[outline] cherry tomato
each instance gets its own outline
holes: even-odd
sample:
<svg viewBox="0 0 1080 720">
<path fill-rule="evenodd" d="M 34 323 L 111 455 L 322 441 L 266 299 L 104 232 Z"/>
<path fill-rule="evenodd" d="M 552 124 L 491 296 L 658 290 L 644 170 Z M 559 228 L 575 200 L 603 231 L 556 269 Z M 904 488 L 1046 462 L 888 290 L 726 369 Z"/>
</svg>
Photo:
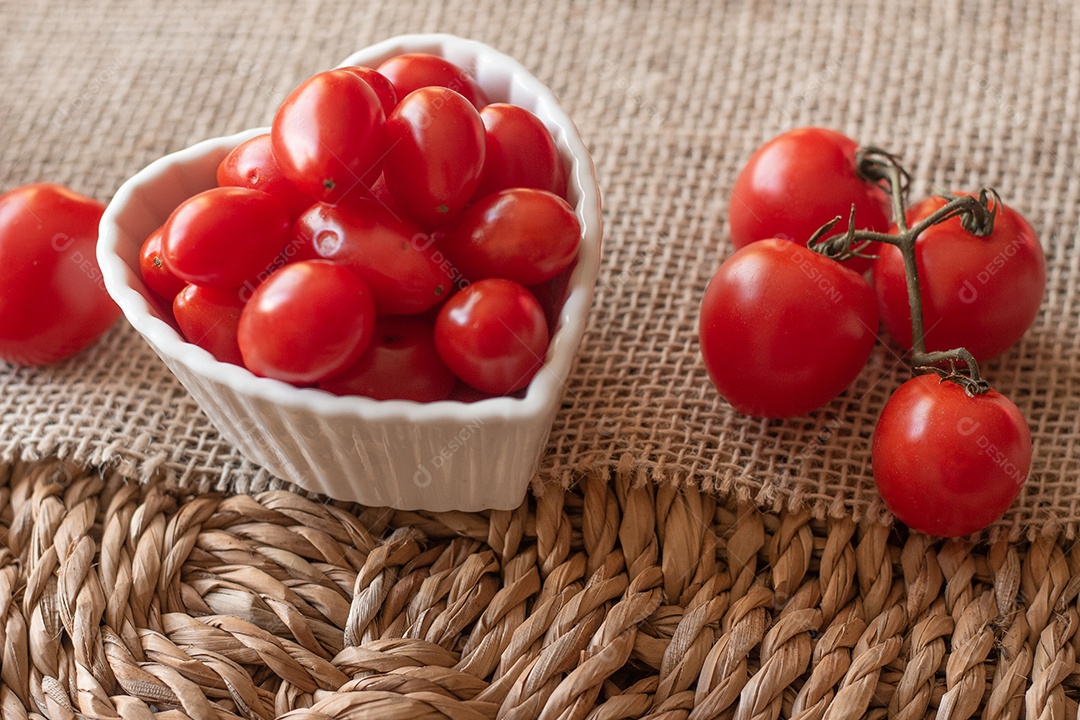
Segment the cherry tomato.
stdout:
<svg viewBox="0 0 1080 720">
<path fill-rule="evenodd" d="M 244 363 L 255 374 L 298 384 L 316 383 L 342 371 L 357 360 L 370 343 L 374 327 L 375 310 L 369 289 L 356 274 L 345 268 L 326 261 L 315 260 L 292 263 L 276 272 L 257 288 L 241 314 L 238 329 L 238 341 Z"/>
<path fill-rule="evenodd" d="M 546 190 L 516 188 L 489 195 L 470 206 L 439 245 L 457 269 L 470 281 L 493 277 L 509 279 L 524 285 L 537 284 L 554 277 L 571 265 L 576 258 L 581 234 L 581 226 L 569 203 Z"/>
<path fill-rule="evenodd" d="M 804 415 L 832 400 L 854 380 L 867 361 L 874 345 L 878 319 L 872 289 L 863 277 L 843 265 L 781 238 L 751 243 L 725 260 L 708 285 L 701 308 L 699 334 L 702 353 L 710 377 L 721 395 L 742 414 L 776 418 Z"/>
<path fill-rule="evenodd" d="M 352 73 L 366 82 L 375 92 L 378 97 L 385 116 L 389 116 L 398 103 L 398 95 L 390 80 L 374 69 L 363 66 L 348 66 L 341 69 Z"/>
<path fill-rule="evenodd" d="M 439 357 L 435 347 L 433 322 L 418 317 L 392 316 L 377 319 L 371 344 L 359 360 L 343 372 L 319 384 L 320 388 L 339 395 L 362 395 L 378 400 L 400 399 L 421 402 L 433 402 L 447 399 L 458 380 Z"/>
<path fill-rule="evenodd" d="M 220 361 L 239 365 L 243 364 L 237 337 L 239 320 L 244 303 L 236 289 L 223 289 L 187 285 L 174 299 L 172 307 L 174 317 L 186 340 L 203 348 Z"/>
<path fill-rule="evenodd" d="M 386 147 L 384 143 L 385 117 L 379 96 L 371 86 L 350 70 L 339 69 L 318 73 L 304 82 L 286 98 L 276 113 L 271 129 L 273 153 L 283 174 L 302 191 L 315 199 L 333 203 L 339 201 L 358 185 L 369 187 L 378 176 L 379 168 Z"/>
<path fill-rule="evenodd" d="M 394 57 L 379 66 L 377 70 L 391 81 L 397 92 L 397 97 L 402 98 L 414 91 L 425 87 L 436 86 L 448 88 L 464 96 L 478 111 L 488 104 L 486 95 L 473 78 L 461 68 L 440 57 L 423 53 L 410 53 Z"/>
<path fill-rule="evenodd" d="M 348 268 L 365 281 L 371 292 L 380 315 L 419 314 L 450 296 L 454 286 L 454 278 L 451 274 L 452 266 L 436 254 L 431 238 L 418 227 L 403 219 L 399 219 L 375 200 L 355 200 L 348 206 L 315 205 L 299 218 L 294 228 L 294 239 L 299 245 L 298 259 L 326 259 Z"/>
<path fill-rule="evenodd" d="M 837 216 L 843 218 L 839 231 L 845 227 L 853 204 L 856 208 L 855 221 L 859 229 L 884 231 L 889 227 L 890 201 L 882 189 L 860 177 L 856 171 L 856 142 L 840 133 L 822 128 L 808 127 L 788 131 L 767 142 L 755 152 L 737 178 L 732 193 L 729 210 L 732 241 L 737 249 L 766 238 L 785 238 L 804 246 L 817 229 Z M 868 270 L 871 260 L 855 259 L 845 264 L 860 272 Z M 875 246 L 866 249 L 867 254 L 877 252 Z"/>
<path fill-rule="evenodd" d="M 997 356 L 1018 342 L 1038 314 L 1046 284 L 1046 263 L 1044 253 L 1032 228 L 1019 213 L 1003 204 L 997 208 L 993 231 L 989 236 L 980 237 L 964 229 L 959 216 L 929 228 L 916 239 L 916 256 L 921 292 L 927 351 L 940 351 L 965 347 L 980 361 Z M 878 249 L 879 258 L 874 265 L 873 281 L 881 316 L 890 335 L 906 348 L 911 348 L 911 320 L 902 255 L 896 246 L 886 245 Z M 909 228 L 947 203 L 943 197 L 931 197 L 911 207 L 907 213 Z"/>
<path fill-rule="evenodd" d="M 172 272 L 166 265 L 163 257 L 162 242 L 163 225 L 151 233 L 143 243 L 140 253 L 140 273 L 147 287 L 159 297 L 171 304 L 176 295 L 185 287 L 186 283 L 176 276 Z"/>
<path fill-rule="evenodd" d="M 23 365 L 41 365 L 53 363 L 75 354 L 96 341 L 116 320 L 120 312 L 105 290 L 95 253 L 100 219 L 104 211 L 103 204 L 58 185 L 41 183 L 23 186 L 0 195 L 0 360 Z"/>
<path fill-rule="evenodd" d="M 548 331 L 543 310 L 535 298 L 521 285 L 505 279 L 487 279 L 474 283 L 450 298 L 439 313 L 435 326 L 435 341 L 438 352 L 444 363 L 463 381 L 482 392 L 504 395 L 527 386 L 543 364 L 548 342 Z"/>
<path fill-rule="evenodd" d="M 540 284 L 531 285 L 527 288 L 537 299 L 544 311 L 549 330 L 549 336 L 555 333 L 562 308 L 568 296 L 569 287 L 573 266 L 572 266 L 555 277 Z"/>
<path fill-rule="evenodd" d="M 217 287 L 236 287 L 256 277 L 276 261 L 290 235 L 291 223 L 284 206 L 274 197 L 264 192 L 247 188 L 227 187 L 208 190 L 191 197 L 175 209 L 164 226 L 162 242 L 166 265 L 175 275 L 188 283 Z"/>
<path fill-rule="evenodd" d="M 283 175 L 273 154 L 270 134 L 263 134 L 250 139 L 239 145 L 224 158 L 217 170 L 217 183 L 219 187 L 245 187 L 265 192 L 275 197 L 283 204 L 291 218 L 295 218 L 314 202 L 312 198 L 302 192 Z"/>
<path fill-rule="evenodd" d="M 370 197 L 364 197 L 360 199 L 370 199 L 375 201 L 380 204 L 383 208 L 399 219 L 407 219 L 407 214 L 396 201 L 390 193 L 387 187 L 384 174 L 380 174 L 379 178 L 375 182 L 372 186 L 369 193 Z"/>
<path fill-rule="evenodd" d="M 979 531 L 1000 517 L 1018 495 L 1029 471 L 1032 453 L 1030 430 L 1015 404 L 995 391 L 970 397 L 961 386 L 933 375 L 921 375 L 906 382 L 891 396 L 881 413 L 873 436 L 872 457 L 874 480 L 884 501 L 896 517 L 914 530 L 942 537 L 964 536 Z"/>
<path fill-rule="evenodd" d="M 464 97 L 451 90 L 440 87 L 427 87 L 415 91 L 402 99 L 385 124 L 388 147 L 383 172 L 388 189 L 399 205 L 420 223 L 430 227 L 441 225 L 458 214 L 475 192 L 483 168 L 485 153 L 484 127 L 479 115 Z"/>
<path fill-rule="evenodd" d="M 540 119 L 524 108 L 504 103 L 496 103 L 484 107 L 480 114 L 485 130 L 485 159 L 482 177 L 475 198 L 481 198 L 497 191 L 512 188 L 535 188 L 549 191 L 561 197 L 566 196 L 566 177 L 560 154 L 551 136 Z"/>
</svg>

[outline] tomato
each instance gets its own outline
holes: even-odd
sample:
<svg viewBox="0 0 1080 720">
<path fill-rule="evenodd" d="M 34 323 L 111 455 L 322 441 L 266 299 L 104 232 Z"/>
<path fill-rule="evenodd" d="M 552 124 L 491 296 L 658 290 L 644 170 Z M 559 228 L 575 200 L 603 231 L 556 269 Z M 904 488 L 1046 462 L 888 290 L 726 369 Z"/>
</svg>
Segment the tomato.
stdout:
<svg viewBox="0 0 1080 720">
<path fill-rule="evenodd" d="M 505 279 L 487 279 L 474 283 L 450 298 L 439 313 L 435 326 L 435 341 L 438 352 L 444 363 L 463 381 L 482 392 L 505 395 L 528 385 L 544 362 L 548 343 L 548 331 L 543 310 L 537 300 L 521 285 Z"/>
<path fill-rule="evenodd" d="M 524 108 L 504 103 L 496 103 L 484 107 L 480 114 L 485 130 L 485 158 L 482 176 L 475 198 L 481 198 L 497 191 L 512 188 L 535 188 L 549 191 L 561 197 L 566 196 L 566 178 L 561 156 L 551 136 L 541 120 Z"/>
<path fill-rule="evenodd" d="M 804 415 L 832 400 L 856 378 L 872 352 L 878 320 L 872 289 L 863 277 L 839 263 L 782 239 L 772 239 L 749 244 L 724 261 L 707 287 L 702 304 L 699 325 L 700 344 L 708 374 L 721 395 L 742 414 L 776 418 Z"/>
<path fill-rule="evenodd" d="M 843 219 L 838 231 L 845 229 L 852 205 L 856 208 L 855 219 L 857 228 L 884 232 L 889 227 L 891 202 L 882 189 L 856 174 L 856 142 L 836 131 L 814 127 L 806 127 L 788 131 L 767 142 L 755 152 L 738 176 L 733 188 L 729 211 L 732 241 L 737 249 L 766 238 L 785 238 L 805 246 L 814 232 L 824 224 L 839 215 Z M 846 263 L 860 273 L 870 268 L 870 260 L 858 258 Z M 865 249 L 867 253 L 876 253 L 876 246 Z"/>
<path fill-rule="evenodd" d="M 239 320 L 244 303 L 236 289 L 207 288 L 188 284 L 174 299 L 172 307 L 174 317 L 186 340 L 203 348 L 220 361 L 239 365 L 243 364 L 237 338 Z"/>
<path fill-rule="evenodd" d="M 291 228 L 290 219 L 283 205 L 274 197 L 264 192 L 247 188 L 227 187 L 207 190 L 185 201 L 173 211 L 164 227 L 162 243 L 166 265 L 178 277 L 188 283 L 217 287 L 236 287 L 256 277 L 274 263 L 286 244 Z"/>
<path fill-rule="evenodd" d="M 439 358 L 435 345 L 433 322 L 417 317 L 397 316 L 379 318 L 376 322 L 372 342 L 359 360 L 342 373 L 320 383 L 320 388 L 339 395 L 362 395 L 378 400 L 400 399 L 421 402 L 433 402 L 447 399 L 458 380 Z"/>
<path fill-rule="evenodd" d="M 1033 229 L 1018 212 L 1003 204 L 998 209 L 990 236 L 980 237 L 964 229 L 959 216 L 929 228 L 916 239 L 916 260 L 919 274 L 927 351 L 941 351 L 964 347 L 979 361 L 997 356 L 1018 342 L 1038 314 L 1046 284 L 1046 259 Z M 911 347 L 911 320 L 902 255 L 896 246 L 884 246 L 879 249 L 879 259 L 874 263 L 873 281 L 881 315 L 889 334 L 907 349 Z M 931 197 L 911 207 L 907 213 L 909 228 L 947 203 L 943 197 Z"/>
<path fill-rule="evenodd" d="M 163 225 L 154 231 L 147 237 L 142 246 L 139 260 L 141 276 L 149 289 L 159 297 L 171 303 L 177 294 L 185 287 L 186 283 L 176 276 L 172 272 L 166 265 L 163 257 L 162 242 Z"/>
<path fill-rule="evenodd" d="M 95 256 L 99 222 L 104 211 L 103 204 L 58 185 L 41 183 L 23 186 L 0 195 L 0 360 L 23 365 L 42 365 L 56 362 L 75 354 L 96 341 L 117 319 L 119 310 L 106 292 Z"/>
<path fill-rule="evenodd" d="M 400 206 L 390 193 L 387 187 L 384 174 L 380 174 L 379 178 L 375 182 L 370 189 L 369 195 L 360 199 L 367 199 L 374 200 L 386 210 L 399 219 L 406 219 L 407 214 Z"/>
<path fill-rule="evenodd" d="M 561 198 L 545 190 L 516 188 L 489 195 L 469 207 L 441 243 L 441 248 L 464 277 L 471 281 L 492 277 L 501 277 L 526 285 L 537 284 L 554 277 L 569 267 L 576 258 L 581 234 L 581 225 L 569 204 Z"/>
<path fill-rule="evenodd" d="M 539 302 L 544 311 L 550 334 L 555 332 L 563 306 L 568 296 L 573 266 L 572 266 L 555 277 L 542 283 L 528 286 L 527 288 Z"/>
<path fill-rule="evenodd" d="M 315 260 L 292 263 L 273 274 L 257 288 L 241 314 L 238 329 L 238 341 L 244 363 L 255 374 L 297 384 L 316 383 L 342 371 L 357 360 L 370 343 L 374 327 L 375 309 L 369 289 L 356 274 L 345 268 L 326 261 Z"/>
<path fill-rule="evenodd" d="M 337 69 L 316 74 L 297 87 L 280 106 L 272 122 L 271 133 L 273 153 L 283 174 L 303 192 L 315 199 L 333 203 L 339 201 L 357 186 L 369 187 L 378 176 L 379 166 L 385 151 L 384 136 L 385 117 L 379 96 L 371 86 L 349 69 Z"/>
<path fill-rule="evenodd" d="M 388 189 L 399 205 L 417 221 L 429 227 L 441 225 L 459 213 L 477 189 L 483 167 L 485 150 L 484 127 L 479 115 L 464 97 L 451 90 L 440 87 L 427 87 L 415 91 L 402 99 L 386 123 L 387 152 L 383 172 Z"/>
<path fill-rule="evenodd" d="M 294 239 L 299 245 L 297 259 L 325 259 L 347 267 L 363 279 L 371 291 L 379 314 L 386 315 L 421 313 L 447 298 L 453 290 L 455 279 L 451 274 L 452 266 L 436 253 L 429 235 L 408 221 L 396 218 L 391 212 L 374 200 L 355 200 L 348 206 L 315 205 L 300 217 L 294 227 Z"/>
<path fill-rule="evenodd" d="M 435 86 L 448 88 L 462 95 L 479 111 L 488 103 L 485 93 L 467 72 L 450 62 L 437 56 L 423 53 L 410 53 L 397 56 L 385 62 L 376 69 L 391 81 L 397 92 L 399 99 L 421 88 Z"/>
<path fill-rule="evenodd" d="M 879 418 L 873 437 L 872 456 L 874 480 L 884 501 L 896 517 L 914 530 L 942 537 L 964 536 L 981 530 L 1001 516 L 1018 495 L 1029 471 L 1032 451 L 1030 431 L 1017 406 L 994 390 L 970 397 L 961 386 L 928 373 L 905 382 L 888 400 Z"/>
<path fill-rule="evenodd" d="M 283 175 L 273 154 L 270 134 L 263 134 L 250 139 L 239 145 L 225 157 L 218 167 L 216 176 L 218 187 L 245 187 L 265 192 L 275 197 L 283 204 L 291 218 L 295 218 L 314 202 L 312 198 L 302 192 Z"/>
<path fill-rule="evenodd" d="M 348 66 L 341 69 L 352 73 L 367 83 L 378 96 L 384 115 L 388 117 L 398 103 L 398 95 L 390 80 L 374 69 L 363 66 Z"/>
</svg>

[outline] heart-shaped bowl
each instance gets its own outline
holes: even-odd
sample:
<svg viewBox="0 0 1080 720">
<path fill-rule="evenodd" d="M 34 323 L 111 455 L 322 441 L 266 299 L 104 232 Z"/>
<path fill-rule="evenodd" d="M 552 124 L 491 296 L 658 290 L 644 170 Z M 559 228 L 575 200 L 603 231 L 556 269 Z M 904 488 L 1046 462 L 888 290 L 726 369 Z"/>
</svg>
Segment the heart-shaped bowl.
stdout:
<svg viewBox="0 0 1080 720">
<path fill-rule="evenodd" d="M 215 185 L 217 165 L 234 147 L 268 128 L 208 140 L 156 160 L 121 186 L 101 219 L 98 259 L 107 289 L 127 318 L 191 394 L 213 424 L 245 457 L 302 488 L 338 499 L 402 509 L 453 510 L 510 509 L 520 504 L 541 459 L 584 329 L 599 268 L 601 236 L 600 195 L 591 158 L 575 126 L 549 89 L 515 60 L 483 43 L 443 34 L 415 34 L 390 39 L 350 55 L 341 65 L 376 66 L 399 53 L 424 52 L 447 58 L 474 77 L 492 102 L 508 102 L 527 108 L 545 123 L 560 151 L 568 176 L 568 198 L 583 228 L 580 247 L 544 364 L 521 397 L 502 397 L 471 402 L 445 401 L 425 404 L 334 395 L 257 376 L 242 367 L 220 362 L 199 346 L 186 342 L 160 311 L 140 276 L 138 258 L 143 240 L 184 200 Z"/>
</svg>

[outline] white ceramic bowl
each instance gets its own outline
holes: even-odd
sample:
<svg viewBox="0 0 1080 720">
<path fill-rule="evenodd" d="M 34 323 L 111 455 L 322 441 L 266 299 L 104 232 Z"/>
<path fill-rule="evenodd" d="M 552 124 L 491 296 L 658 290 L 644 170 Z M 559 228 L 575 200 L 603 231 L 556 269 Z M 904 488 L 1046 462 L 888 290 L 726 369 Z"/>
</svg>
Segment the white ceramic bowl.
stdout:
<svg viewBox="0 0 1080 720">
<path fill-rule="evenodd" d="M 337 498 L 402 509 L 451 510 L 509 509 L 519 505 L 539 462 L 582 335 L 598 272 L 601 236 L 600 198 L 592 162 L 575 126 L 548 88 L 516 61 L 482 43 L 441 34 L 399 36 L 352 54 L 343 64 L 376 66 L 391 57 L 408 52 L 427 52 L 447 58 L 474 76 L 492 102 L 511 102 L 534 112 L 548 127 L 568 168 L 569 198 L 584 229 L 579 255 L 545 363 L 521 399 L 499 398 L 470 403 L 447 401 L 427 404 L 336 396 L 256 376 L 242 367 L 218 362 L 200 347 L 188 343 L 158 314 L 140 277 L 137 257 L 143 240 L 186 198 L 214 186 L 217 164 L 232 148 L 266 128 L 206 141 L 157 160 L 122 185 L 101 219 L 98 259 L 107 289 L 128 319 L 193 396 L 212 422 L 247 458 L 303 488 Z"/>
</svg>

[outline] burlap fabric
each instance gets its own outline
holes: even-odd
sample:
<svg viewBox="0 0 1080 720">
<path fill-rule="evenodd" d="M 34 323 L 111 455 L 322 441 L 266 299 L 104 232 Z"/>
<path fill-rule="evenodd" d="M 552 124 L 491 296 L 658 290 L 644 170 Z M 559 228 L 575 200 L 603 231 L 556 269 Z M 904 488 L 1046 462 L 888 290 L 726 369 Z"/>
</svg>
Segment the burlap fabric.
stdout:
<svg viewBox="0 0 1080 720">
<path fill-rule="evenodd" d="M 1076 230 L 1080 183 L 1075 171 L 1080 94 L 1080 10 L 1071 2 L 754 2 L 465 2 L 444 4 L 212 1 L 157 3 L 118 0 L 103 3 L 45 2 L 0 4 L 0 180 L 6 188 L 34 180 L 57 180 L 106 201 L 121 182 L 154 158 L 199 140 L 268 122 L 276 105 L 298 81 L 366 44 L 403 32 L 444 31 L 480 39 L 517 57 L 560 96 L 593 151 L 605 202 L 605 250 L 595 305 L 539 479 L 566 483 L 588 476 L 694 485 L 757 502 L 768 509 L 806 508 L 816 516 L 882 517 L 870 475 L 870 437 L 880 407 L 908 373 L 894 346 L 882 343 L 855 384 L 838 400 L 807 418 L 781 422 L 742 418 L 720 400 L 706 379 L 694 334 L 697 310 L 707 279 L 731 248 L 724 221 L 730 186 L 749 151 L 782 129 L 805 124 L 827 125 L 899 153 L 914 173 L 914 192 L 990 184 L 1031 219 L 1048 253 L 1049 285 L 1043 312 L 1020 345 L 984 368 L 993 385 L 1016 401 L 1032 425 L 1035 454 L 1031 477 L 1020 499 L 995 529 L 1015 537 L 1043 532 L 1075 536 L 1080 523 L 1078 477 L 1080 397 Z M 0 459 L 39 457 L 54 453 L 145 480 L 156 474 L 191 488 L 254 491 L 276 483 L 227 444 L 139 337 L 122 322 L 88 353 L 46 370 L 0 367 Z"/>
</svg>

